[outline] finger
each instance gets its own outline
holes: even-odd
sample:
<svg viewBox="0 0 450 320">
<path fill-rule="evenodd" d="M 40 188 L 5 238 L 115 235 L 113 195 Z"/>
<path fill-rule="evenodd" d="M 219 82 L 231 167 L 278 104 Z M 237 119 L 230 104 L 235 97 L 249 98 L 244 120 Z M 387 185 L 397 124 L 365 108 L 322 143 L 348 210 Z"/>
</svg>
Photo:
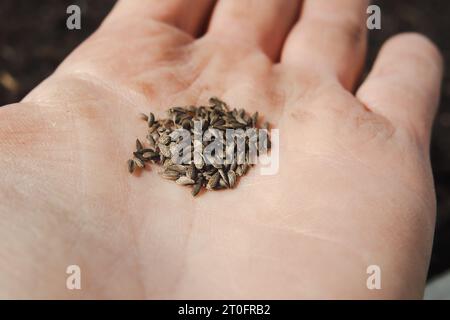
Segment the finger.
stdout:
<svg viewBox="0 0 450 320">
<path fill-rule="evenodd" d="M 358 77 L 364 63 L 366 46 L 366 12 L 369 0 L 305 0 L 300 19 L 288 36 L 282 52 L 281 62 L 288 64 L 300 64 L 305 62 L 323 67 L 337 75 L 342 84 L 348 89 L 352 88 Z"/>
<path fill-rule="evenodd" d="M 283 43 L 287 34 L 297 18 L 300 0 L 266 0 L 262 1 L 258 0 L 220 0 L 216 6 L 210 23 L 209 32 L 219 38 L 232 43 L 237 40 L 242 42 L 246 42 L 250 46 L 255 46 L 261 48 L 272 60 L 277 60 Z"/>
<path fill-rule="evenodd" d="M 215 0 L 151 0 L 120 0 L 116 5 L 106 21 L 112 23 L 117 23 L 123 21 L 137 21 L 153 20 L 165 23 L 186 32 L 193 36 L 197 35 L 207 20 L 212 9 L 215 3 Z"/>
<path fill-rule="evenodd" d="M 433 119 L 438 105 L 443 65 L 442 58 L 436 46 L 424 36 L 412 33 L 408 33 L 395 36 L 387 41 L 383 46 L 368 77 L 357 91 L 357 97 L 373 111 L 385 116 L 395 125 L 404 127 L 416 133 L 423 143 L 428 144 Z"/>
</svg>

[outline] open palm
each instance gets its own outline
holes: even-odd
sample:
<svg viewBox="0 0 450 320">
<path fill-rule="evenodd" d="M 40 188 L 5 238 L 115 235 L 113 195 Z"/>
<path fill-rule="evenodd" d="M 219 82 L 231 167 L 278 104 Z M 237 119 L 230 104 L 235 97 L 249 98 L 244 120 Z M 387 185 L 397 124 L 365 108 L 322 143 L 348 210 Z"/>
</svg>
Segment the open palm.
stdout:
<svg viewBox="0 0 450 320">
<path fill-rule="evenodd" d="M 435 201 L 428 151 L 430 130 L 440 88 L 441 62 L 437 49 L 421 35 L 404 34 L 387 41 L 366 81 L 354 91 L 365 59 L 365 25 L 367 2 L 350 0 L 260 1 L 150 1 L 121 1 L 95 34 L 70 55 L 57 71 L 20 102 L 0 109 L 0 240 L 0 297 L 131 298 L 420 298 L 426 277 L 434 227 Z M 152 111 L 160 118 L 170 106 L 206 103 L 210 96 L 218 96 L 230 105 L 258 112 L 280 132 L 280 165 L 276 175 L 260 175 L 258 165 L 242 178 L 236 189 L 191 196 L 187 189 L 159 177 L 156 165 L 138 175 L 129 175 L 125 164 L 134 147 L 134 139 L 144 137 L 147 129 L 137 114 Z M 82 270 L 82 290 L 66 290 L 66 267 L 76 263 Z M 382 277 L 381 290 L 368 290 L 366 283 L 368 266 L 379 265 Z M 215 5 L 206 35 L 196 38 Z"/>
</svg>

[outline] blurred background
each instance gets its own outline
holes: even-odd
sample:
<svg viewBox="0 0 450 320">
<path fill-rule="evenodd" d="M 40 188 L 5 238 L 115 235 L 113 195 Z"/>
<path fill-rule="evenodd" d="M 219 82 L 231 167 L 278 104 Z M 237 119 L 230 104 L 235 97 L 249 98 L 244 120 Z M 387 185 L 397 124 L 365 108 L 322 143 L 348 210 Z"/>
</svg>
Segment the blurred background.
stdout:
<svg viewBox="0 0 450 320">
<path fill-rule="evenodd" d="M 115 0 L 42 0 L 38 1 L 22 0 L 1 0 L 0 5 L 0 106 L 19 101 L 34 87 L 50 74 L 65 57 L 70 52 L 96 29 L 115 3 Z M 370 31 L 368 60 L 366 70 L 370 67 L 381 44 L 390 36 L 403 31 L 416 31 L 426 34 L 437 44 L 442 51 L 447 64 L 450 62 L 450 1 L 444 0 L 380 0 L 372 2 L 380 6 L 382 15 L 382 29 Z M 438 205 L 437 225 L 429 274 L 429 280 L 450 269 L 450 75 L 446 69 L 442 90 L 441 104 L 435 124 L 431 150 Z M 66 25 L 66 7 L 72 4 L 78 4 L 82 11 L 81 30 L 67 30 Z"/>
</svg>

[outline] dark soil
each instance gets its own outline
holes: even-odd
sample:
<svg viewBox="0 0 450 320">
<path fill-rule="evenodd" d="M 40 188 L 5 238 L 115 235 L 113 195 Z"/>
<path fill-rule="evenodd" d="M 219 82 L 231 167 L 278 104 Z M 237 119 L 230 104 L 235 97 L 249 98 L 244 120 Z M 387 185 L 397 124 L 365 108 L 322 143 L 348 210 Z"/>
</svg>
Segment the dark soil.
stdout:
<svg viewBox="0 0 450 320">
<path fill-rule="evenodd" d="M 1 0 L 0 5 L 0 105 L 17 102 L 35 86 L 52 72 L 67 54 L 95 30 L 114 4 L 115 0 L 44 0 L 40 1 L 20 0 Z M 403 31 L 419 31 L 429 36 L 441 49 L 448 64 L 450 60 L 450 1 L 442 0 L 380 0 L 374 2 L 382 8 L 382 30 L 370 32 L 370 44 L 368 66 L 372 63 L 381 44 L 390 36 Z M 431 277 L 450 268 L 450 76 L 447 69 L 443 85 L 441 105 L 435 125 L 431 149 L 438 204 L 437 226 L 429 275 Z M 66 7 L 71 4 L 78 4 L 82 10 L 82 30 L 69 31 L 66 27 Z"/>
</svg>

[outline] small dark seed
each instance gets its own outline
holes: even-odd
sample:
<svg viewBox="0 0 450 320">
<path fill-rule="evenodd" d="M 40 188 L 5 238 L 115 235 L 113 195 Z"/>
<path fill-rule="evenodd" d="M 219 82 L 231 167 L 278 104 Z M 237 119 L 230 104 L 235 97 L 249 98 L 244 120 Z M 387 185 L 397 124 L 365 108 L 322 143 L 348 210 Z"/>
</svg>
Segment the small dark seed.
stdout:
<svg viewBox="0 0 450 320">
<path fill-rule="evenodd" d="M 136 150 L 139 151 L 143 149 L 142 143 L 141 143 L 139 139 L 136 139 Z"/>
<path fill-rule="evenodd" d="M 129 159 L 127 162 L 128 169 L 129 173 L 133 173 L 133 172 L 135 168 L 135 163 L 133 159 Z"/>
<path fill-rule="evenodd" d="M 192 162 L 186 170 L 186 176 L 190 178 L 191 179 L 196 179 L 197 173 L 197 171 L 195 166 Z"/>
<path fill-rule="evenodd" d="M 167 168 L 173 164 L 172 160 L 170 159 L 166 159 L 163 163 L 163 167 L 166 168 Z"/>
<path fill-rule="evenodd" d="M 150 113 L 147 119 L 148 123 L 148 127 L 152 127 L 155 121 L 155 117 L 153 113 L 150 112 Z"/>
<path fill-rule="evenodd" d="M 145 159 L 141 153 L 142 152 L 133 152 L 133 155 L 138 159 L 142 161 L 146 161 L 148 159 Z"/>
<path fill-rule="evenodd" d="M 142 113 L 139 114 L 139 115 L 142 120 L 147 121 L 148 121 L 148 116 L 146 114 Z"/>
<path fill-rule="evenodd" d="M 154 139 L 152 135 L 148 134 L 147 137 L 146 137 L 149 144 L 150 148 L 154 149 L 156 144 Z"/>
<path fill-rule="evenodd" d="M 147 151 L 142 153 L 142 157 L 145 159 L 153 159 L 159 157 L 158 153 L 151 151 Z"/>
<path fill-rule="evenodd" d="M 242 167 L 241 166 L 237 166 L 236 171 L 235 171 L 237 176 L 241 176 L 243 175 L 242 171 Z"/>
<path fill-rule="evenodd" d="M 196 183 L 193 187 L 191 193 L 193 197 L 194 195 L 194 197 L 198 194 L 201 189 L 202 185 L 201 183 Z"/>
</svg>

